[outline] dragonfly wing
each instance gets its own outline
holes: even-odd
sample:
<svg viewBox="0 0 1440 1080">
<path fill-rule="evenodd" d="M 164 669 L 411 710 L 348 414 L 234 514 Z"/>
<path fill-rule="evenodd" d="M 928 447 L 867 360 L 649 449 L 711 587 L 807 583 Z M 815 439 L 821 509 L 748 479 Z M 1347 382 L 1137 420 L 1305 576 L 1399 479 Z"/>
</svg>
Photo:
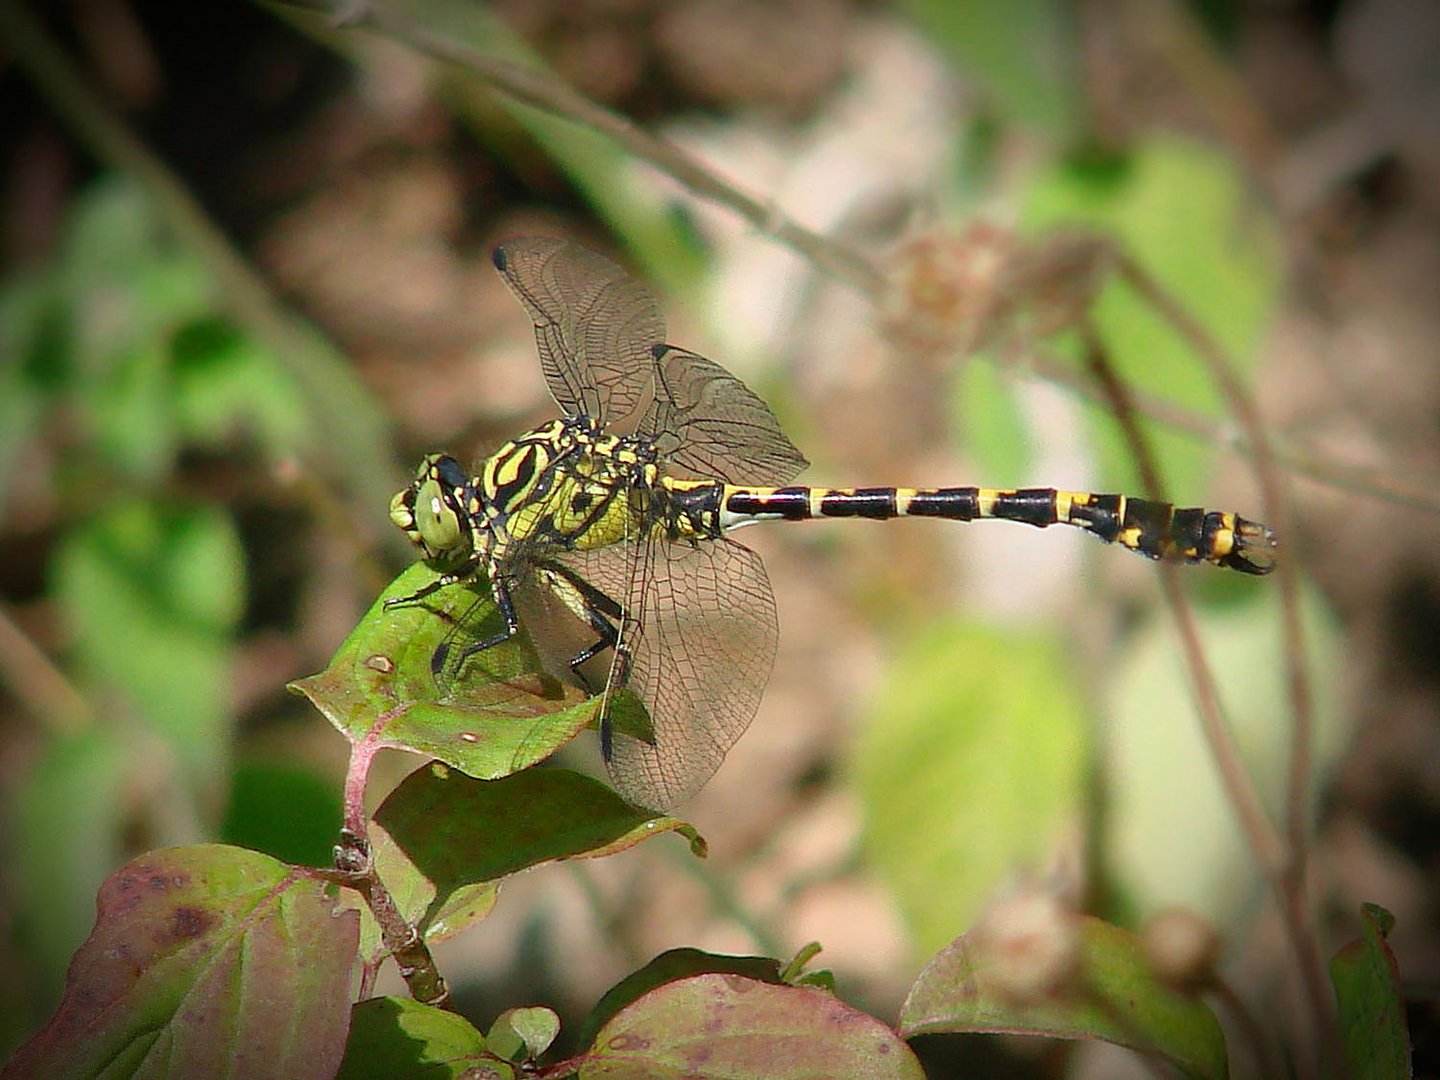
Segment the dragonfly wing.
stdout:
<svg viewBox="0 0 1440 1080">
<path fill-rule="evenodd" d="M 654 733 L 654 744 L 616 733 L 607 765 L 613 786 L 628 800 L 653 809 L 668 809 L 695 794 L 710 778 L 754 717 L 773 666 L 779 636 L 772 589 L 759 556 L 742 545 L 726 538 L 694 545 L 658 538 L 564 555 L 563 560 L 602 592 L 622 602 L 626 613 L 621 631 L 622 649 L 629 652 L 629 672 L 622 688 L 613 665 L 609 694 L 628 687 L 646 707 Z"/>
<path fill-rule="evenodd" d="M 551 238 L 521 238 L 498 247 L 493 255 L 495 265 L 533 320 L 543 372 L 552 395 L 565 414 L 582 414 L 603 424 L 623 421 L 652 396 L 654 376 L 653 347 L 664 340 L 665 326 L 653 293 L 610 261 L 574 243 Z"/>
<path fill-rule="evenodd" d="M 638 425 L 637 434 L 652 439 L 671 464 L 702 478 L 717 478 L 736 484 L 776 486 L 788 482 L 809 464 L 785 434 L 770 408 L 738 378 L 712 360 L 666 344 L 655 349 L 656 396 Z"/>
</svg>

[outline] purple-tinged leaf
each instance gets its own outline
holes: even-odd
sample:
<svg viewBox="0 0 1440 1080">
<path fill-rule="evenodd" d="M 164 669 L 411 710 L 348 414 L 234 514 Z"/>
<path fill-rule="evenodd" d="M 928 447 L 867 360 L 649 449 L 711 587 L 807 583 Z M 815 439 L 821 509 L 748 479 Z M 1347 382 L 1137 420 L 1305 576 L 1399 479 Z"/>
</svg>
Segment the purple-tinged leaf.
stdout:
<svg viewBox="0 0 1440 1080">
<path fill-rule="evenodd" d="M 147 853 L 109 876 L 98 894 L 96 927 L 72 960 L 61 1005 L 50 1021 L 5 1067 L 4 1077 L 125 1077 L 282 1076 L 296 1080 L 329 1078 L 340 1062 L 349 1021 L 349 998 L 359 926 L 354 914 L 336 912 L 321 883 L 265 855 L 220 845 L 202 845 Z"/>
<path fill-rule="evenodd" d="M 864 1077 L 870 1080 L 923 1080 L 924 1073 L 909 1047 L 885 1024 L 814 988 L 772 984 L 732 974 L 703 974 L 664 984 L 630 1004 L 602 1027 L 589 1051 L 577 1062 L 581 1079 L 623 1078 L 627 1080 L 679 1080 L 696 1076 L 774 1080 L 822 1077 Z"/>
</svg>

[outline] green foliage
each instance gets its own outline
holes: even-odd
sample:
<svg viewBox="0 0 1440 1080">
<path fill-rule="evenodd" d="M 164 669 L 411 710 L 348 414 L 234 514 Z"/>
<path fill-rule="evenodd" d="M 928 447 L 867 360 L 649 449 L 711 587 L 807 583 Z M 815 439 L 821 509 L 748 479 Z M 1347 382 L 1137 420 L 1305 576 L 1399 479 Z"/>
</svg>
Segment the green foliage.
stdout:
<svg viewBox="0 0 1440 1080">
<path fill-rule="evenodd" d="M 1075 34 L 1070 10 L 1059 0 L 1026 0 L 1001 5 L 977 0 L 906 0 L 904 7 L 934 45 L 946 53 L 961 76 L 981 89 L 1007 119 L 1063 144 L 1076 137 L 1083 119 L 1079 106 L 1083 99 L 1078 90 Z"/>
<path fill-rule="evenodd" d="M 1086 766 L 1084 699 L 1056 641 L 1039 632 L 1003 632 L 967 623 L 934 626 L 896 657 L 855 750 L 853 770 L 865 809 L 865 854 L 892 891 L 923 954 L 933 952 L 976 916 L 997 885 L 1028 865 L 1042 864 L 1064 828 L 1073 824 L 1080 812 Z"/>
<path fill-rule="evenodd" d="M 341 819 L 342 801 L 334 783 L 312 770 L 263 758 L 238 761 L 231 778 L 230 796 L 219 831 L 225 843 L 255 850 L 296 865 L 325 866 L 331 863 L 335 822 Z"/>
<path fill-rule="evenodd" d="M 116 730 L 98 728 L 48 742 L 11 797 L 10 822 L 18 937 L 29 944 L 29 957 L 38 975 L 38 1007 L 49 1010 L 60 997 L 62 979 L 69 957 L 85 938 L 95 916 L 94 897 L 109 867 L 123 860 L 126 794 L 145 760 L 135 741 Z"/>
<path fill-rule="evenodd" d="M 993 363 L 985 363 L 976 358 L 965 364 L 959 375 L 957 391 L 957 428 L 963 433 L 964 447 L 992 487 L 1020 486 L 1030 478 L 1033 437 L 1024 421 L 1013 381 Z"/>
<path fill-rule="evenodd" d="M 251 339 L 216 316 L 212 280 L 203 262 L 169 238 L 140 187 L 113 177 L 94 184 L 73 206 L 61 252 L 50 264 L 0 285 L 0 350 L 10 361 L 0 368 L 0 485 L 11 483 L 21 450 L 42 433 L 45 420 L 62 408 L 76 422 L 78 441 L 67 461 L 75 484 L 88 493 L 116 481 L 136 489 L 161 485 L 185 445 L 218 449 L 246 440 L 272 456 L 292 453 L 303 444 L 306 428 L 299 392 L 284 369 Z"/>
<path fill-rule="evenodd" d="M 1090 917 L 1066 916 L 1053 925 L 1012 943 L 1012 949 L 987 938 L 983 928 L 961 937 L 938 954 L 922 972 L 901 1011 L 900 1030 L 904 1036 L 942 1032 L 1011 1032 L 1072 1039 L 1099 1039 L 1161 1058 L 1193 1080 L 1220 1080 L 1228 1075 L 1224 1036 L 1214 1014 L 1200 1000 L 1162 986 L 1143 959 L 1137 939 L 1121 930 Z M 1057 965 L 1049 984 L 1026 987 L 1017 982 L 1017 973 L 1054 945 L 1036 938 L 1059 937 L 1058 949 L 1074 949 L 1065 966 Z"/>
<path fill-rule="evenodd" d="M 55 558 L 55 591 L 71 632 L 78 664 L 119 716 L 130 712 L 175 755 L 183 777 L 200 788 L 211 788 L 223 776 L 227 743 L 227 703 L 219 691 L 227 677 L 242 592 L 243 568 L 239 542 L 229 518 L 213 509 L 146 500 L 117 503 L 73 529 Z"/>
<path fill-rule="evenodd" d="M 352 1010 L 351 1033 L 336 1080 L 390 1080 L 394 1078 L 413 1078 L 417 1080 L 458 1080 L 464 1075 L 509 1080 L 516 1074 L 508 1065 L 487 1049 L 486 1041 L 474 1027 L 457 1014 L 403 998 L 379 997 L 357 1003 Z"/>
<path fill-rule="evenodd" d="M 1330 972 L 1336 991 L 1341 1031 L 1350 1076 L 1357 1080 L 1388 1080 L 1412 1076 L 1411 1052 L 1399 966 L 1386 939 L 1394 924 L 1394 917 L 1379 905 L 1365 904 L 1361 913 L 1362 937 L 1342 948 L 1331 961 Z"/>
</svg>

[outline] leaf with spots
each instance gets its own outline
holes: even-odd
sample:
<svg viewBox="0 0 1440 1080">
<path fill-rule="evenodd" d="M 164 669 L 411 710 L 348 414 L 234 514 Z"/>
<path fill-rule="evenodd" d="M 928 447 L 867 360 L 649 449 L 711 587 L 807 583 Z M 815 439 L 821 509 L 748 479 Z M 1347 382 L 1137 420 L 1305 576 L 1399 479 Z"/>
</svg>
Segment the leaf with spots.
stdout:
<svg viewBox="0 0 1440 1080">
<path fill-rule="evenodd" d="M 582 1045 L 590 1044 L 597 1031 L 624 1008 L 656 988 L 683 978 L 709 973 L 732 974 L 776 985 L 785 985 L 780 962 L 770 957 L 716 954 L 692 948 L 676 948 L 659 954 L 643 967 L 628 975 L 604 994 L 591 1012 L 580 1032 L 579 1040 Z"/>
<path fill-rule="evenodd" d="M 546 674 L 535 651 L 523 633 L 473 656 L 453 678 L 437 679 L 431 664 L 437 648 L 458 625 L 481 638 L 504 628 L 484 579 L 440 590 L 421 601 L 385 610 L 385 599 L 409 596 L 435 578 L 434 572 L 417 562 L 391 584 L 339 649 L 325 672 L 291 683 L 293 689 L 307 697 L 351 742 L 430 754 L 472 777 L 495 780 L 548 758 L 594 720 L 600 701 Z"/>
<path fill-rule="evenodd" d="M 778 1079 L 825 1076 L 864 1077 L 875 1080 L 923 1080 L 924 1073 L 909 1047 L 887 1026 L 820 989 L 767 983 L 735 974 L 710 973 L 669 982 L 634 1001 L 604 1024 L 589 1051 L 577 1061 L 581 1080 L 667 1080 L 698 1076 Z"/>
<path fill-rule="evenodd" d="M 283 1076 L 297 1079 L 331 1077 L 341 1061 L 349 1020 L 349 995 L 358 937 L 358 920 L 352 913 L 337 914 L 321 883 L 267 856 L 221 845 L 199 845 L 148 853 L 110 875 L 98 893 L 96 926 L 72 961 L 63 998 L 52 1020 L 5 1066 L 4 1077 L 118 1077 Z"/>
</svg>

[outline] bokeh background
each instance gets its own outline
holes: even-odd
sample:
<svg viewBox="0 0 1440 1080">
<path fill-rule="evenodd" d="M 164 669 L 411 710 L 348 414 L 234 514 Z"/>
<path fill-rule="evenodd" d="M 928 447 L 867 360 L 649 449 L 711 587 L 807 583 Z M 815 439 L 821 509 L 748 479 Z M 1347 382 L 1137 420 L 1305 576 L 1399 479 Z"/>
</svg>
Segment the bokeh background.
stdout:
<svg viewBox="0 0 1440 1080">
<path fill-rule="evenodd" d="M 1432 1070 L 1440 841 L 1440 233 L 1440 8 L 1428 0 L 981 3 L 938 0 L 428 0 L 388 5 L 442 40 L 538 67 L 695 156 L 714 175 L 774 208 L 760 226 L 701 196 L 584 124 L 518 105 L 464 67 L 440 65 L 394 35 L 332 24 L 285 6 L 98 0 L 0 3 L 0 784 L 0 1047 L 24 1039 L 53 1008 L 104 876 L 140 850 L 217 838 L 322 866 L 338 828 L 345 741 L 284 684 L 320 668 L 385 582 L 411 558 L 384 510 L 422 453 L 442 447 L 469 459 L 551 415 L 524 315 L 488 264 L 492 246 L 517 234 L 569 235 L 626 263 L 661 295 L 673 340 L 729 365 L 771 402 L 822 484 L 1046 485 L 1136 491 L 1134 456 L 1083 384 L 1073 335 L 999 266 L 1015 250 L 1062 256 L 1079 226 L 1122 243 L 1231 354 L 1258 399 L 1292 504 L 1282 550 L 1301 575 L 1316 723 L 1312 898 L 1326 953 L 1356 934 L 1360 901 L 1388 906 L 1422 1068 Z M 703 864 L 667 838 L 595 864 L 551 866 L 508 884 L 492 917 L 436 954 L 467 1015 L 483 1026 L 504 1007 L 544 1002 L 573 1025 L 616 979 L 670 946 L 788 955 L 817 938 L 846 998 L 890 1021 L 923 960 L 1015 889 L 1040 888 L 1129 927 L 1176 903 L 1216 925 L 1226 972 L 1276 1030 L 1295 996 L 1279 919 L 1217 789 L 1151 567 L 1084 537 L 995 525 L 835 522 L 747 530 L 775 582 L 782 631 L 779 661 L 757 721 L 686 815 L 711 843 Z M 1197 357 L 1132 292 L 1103 276 L 1054 274 L 1061 303 L 1091 302 L 1105 343 L 1142 405 L 1174 500 L 1258 514 L 1256 482 L 1237 432 Z M 1199 568 L 1185 575 L 1239 744 L 1276 820 L 1282 813 L 1291 718 L 1273 583 Z M 1115 1075 L 1136 1063 L 1098 1048 L 984 1037 L 924 1046 L 933 1074 Z M 776 239 L 788 219 L 862 252 L 886 277 L 878 302 Z M 375 796 L 420 763 L 392 754 L 374 776 Z"/>
</svg>

